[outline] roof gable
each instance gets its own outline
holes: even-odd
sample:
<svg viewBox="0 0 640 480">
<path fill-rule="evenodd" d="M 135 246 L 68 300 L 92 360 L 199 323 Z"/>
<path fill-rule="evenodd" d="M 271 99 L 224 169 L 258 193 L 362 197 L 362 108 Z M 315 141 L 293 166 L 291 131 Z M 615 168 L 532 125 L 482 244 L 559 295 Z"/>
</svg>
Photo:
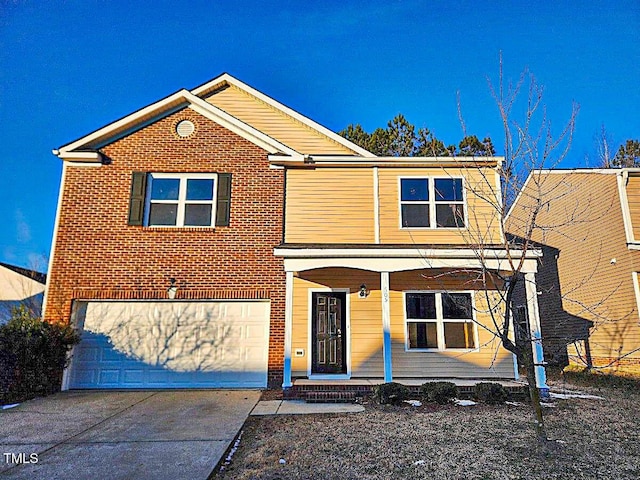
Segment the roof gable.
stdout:
<svg viewBox="0 0 640 480">
<path fill-rule="evenodd" d="M 369 157 L 376 156 L 371 153 L 305 116 L 251 87 L 228 74 L 224 73 L 218 77 L 192 90 L 192 93 L 223 109 L 236 117 L 286 144 L 300 152 L 306 154 L 356 155 Z"/>
<path fill-rule="evenodd" d="M 136 131 L 183 108 L 190 108 L 262 148 L 271 154 L 285 155 L 295 158 L 303 158 L 300 153 L 213 105 L 183 89 L 163 99 L 126 116 L 56 150 L 52 152 L 63 160 L 72 161 L 95 162 L 102 162 L 102 157 L 98 150 L 102 147 Z"/>
</svg>

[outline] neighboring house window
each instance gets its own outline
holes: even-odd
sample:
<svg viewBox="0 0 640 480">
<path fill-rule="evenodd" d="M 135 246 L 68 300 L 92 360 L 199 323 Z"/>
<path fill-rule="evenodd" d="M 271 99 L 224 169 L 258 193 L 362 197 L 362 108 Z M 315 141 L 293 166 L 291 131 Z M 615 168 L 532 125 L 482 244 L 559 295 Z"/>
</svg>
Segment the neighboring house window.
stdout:
<svg viewBox="0 0 640 480">
<path fill-rule="evenodd" d="M 410 350 L 420 350 L 471 349 L 476 348 L 475 330 L 473 316 L 472 294 L 467 292 L 448 293 L 444 292 L 405 292 L 406 348 Z"/>
<path fill-rule="evenodd" d="M 465 215 L 462 178 L 400 178 L 400 185 L 401 227 L 406 228 L 457 228 L 465 226 Z"/>
<path fill-rule="evenodd" d="M 134 172 L 132 180 L 129 221 L 129 225 L 192 227 L 211 227 L 229 224 L 231 178 L 231 174 L 201 173 L 154 173 Z"/>
</svg>

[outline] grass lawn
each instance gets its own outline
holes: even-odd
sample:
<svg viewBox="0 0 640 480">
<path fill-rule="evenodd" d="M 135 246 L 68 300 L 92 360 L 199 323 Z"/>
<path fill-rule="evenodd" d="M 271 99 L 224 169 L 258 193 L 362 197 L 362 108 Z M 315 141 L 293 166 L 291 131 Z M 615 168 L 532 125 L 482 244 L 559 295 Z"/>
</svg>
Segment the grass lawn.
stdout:
<svg viewBox="0 0 640 480">
<path fill-rule="evenodd" d="M 536 440 L 529 406 L 494 406 L 480 405 L 468 407 L 426 405 L 422 407 L 397 407 L 368 404 L 363 414 L 250 417 L 244 428 L 239 447 L 226 471 L 214 474 L 217 479 L 540 479 L 640 479 L 640 389 L 633 383 L 622 385 L 587 386 L 563 385 L 590 394 L 604 396 L 605 400 L 568 399 L 554 401 L 555 407 L 545 408 L 547 433 L 551 441 L 541 445 Z"/>
</svg>

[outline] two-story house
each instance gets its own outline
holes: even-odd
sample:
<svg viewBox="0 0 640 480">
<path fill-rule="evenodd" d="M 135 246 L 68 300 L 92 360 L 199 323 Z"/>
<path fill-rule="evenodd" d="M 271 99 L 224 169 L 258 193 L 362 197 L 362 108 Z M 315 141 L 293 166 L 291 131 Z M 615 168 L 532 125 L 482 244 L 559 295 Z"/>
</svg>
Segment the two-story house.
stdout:
<svg viewBox="0 0 640 480">
<path fill-rule="evenodd" d="M 640 168 L 610 169 L 538 170 L 531 172 L 507 219 L 508 232 L 518 235 L 534 222 L 533 239 L 544 246 L 545 254 L 540 261 L 538 279 L 543 343 L 550 360 L 557 358 L 561 364 L 566 361 L 583 366 L 637 368 L 640 363 L 640 285 L 637 280 L 640 269 Z"/>
<path fill-rule="evenodd" d="M 358 379 L 380 381 L 433 378 L 512 379 L 518 375 L 514 360 L 491 332 L 495 314 L 502 309 L 494 279 L 479 274 L 482 266 L 498 271 L 506 268 L 503 232 L 495 216 L 501 158 L 380 158 L 226 74 L 190 91 L 180 91 L 54 151 L 63 161 L 63 174 L 50 267 L 45 316 L 49 319 L 68 318 L 84 332 L 64 380 L 63 388 L 155 388 L 292 386 L 296 380 L 333 382 Z M 535 289 L 529 291 L 531 325 L 538 325 Z M 536 255 L 528 252 L 523 273 L 532 276 L 537 268 Z"/>
</svg>

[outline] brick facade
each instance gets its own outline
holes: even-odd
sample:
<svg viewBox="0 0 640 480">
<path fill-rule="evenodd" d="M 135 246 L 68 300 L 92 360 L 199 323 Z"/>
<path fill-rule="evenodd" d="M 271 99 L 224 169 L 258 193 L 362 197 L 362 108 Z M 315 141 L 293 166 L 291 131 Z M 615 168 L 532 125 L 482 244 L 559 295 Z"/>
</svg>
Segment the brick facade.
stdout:
<svg viewBox="0 0 640 480">
<path fill-rule="evenodd" d="M 165 298 L 170 277 L 174 277 L 179 288 L 177 298 L 194 299 L 267 298 L 271 300 L 271 319 L 269 349 L 269 383 L 274 386 L 281 382 L 283 361 L 285 278 L 282 259 L 274 257 L 273 250 L 283 239 L 284 171 L 270 168 L 266 151 L 189 109 L 184 109 L 147 126 L 102 148 L 108 164 L 92 167 L 67 165 L 55 247 L 53 251 L 46 310 L 46 320 L 70 319 L 73 299 L 144 299 Z M 128 225 L 129 200 L 133 171 L 190 173 L 197 172 L 232 173 L 230 226 L 214 228 L 153 228 Z M 190 119 L 196 126 L 195 132 L 186 139 L 175 135 L 175 126 L 181 119 Z"/>
</svg>

